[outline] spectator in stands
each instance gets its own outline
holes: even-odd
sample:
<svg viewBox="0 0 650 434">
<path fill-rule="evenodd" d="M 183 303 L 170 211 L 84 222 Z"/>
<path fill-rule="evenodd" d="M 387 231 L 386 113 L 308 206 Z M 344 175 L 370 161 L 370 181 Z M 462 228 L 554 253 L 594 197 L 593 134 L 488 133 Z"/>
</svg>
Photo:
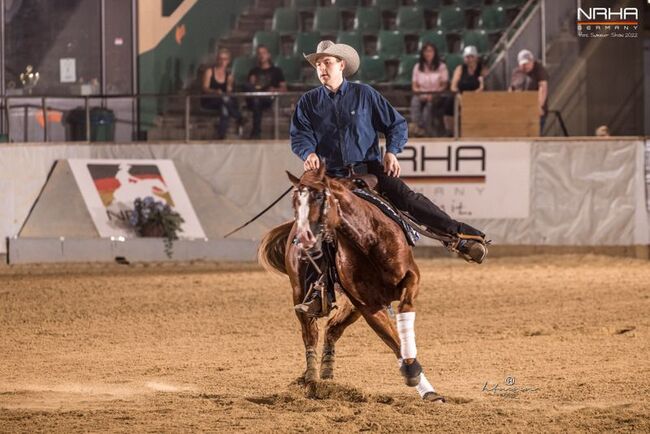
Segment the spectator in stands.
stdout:
<svg viewBox="0 0 650 434">
<path fill-rule="evenodd" d="M 538 91 L 538 98 L 540 121 L 540 135 L 542 134 L 548 109 L 547 103 L 548 97 L 548 73 L 540 62 L 536 61 L 534 56 L 531 51 L 524 49 L 518 53 L 518 67 L 513 70 L 509 90 L 514 91 Z"/>
<path fill-rule="evenodd" d="M 414 66 L 412 74 L 412 88 L 413 92 L 441 92 L 447 89 L 449 78 L 447 67 L 440 59 L 436 48 L 434 44 L 428 42 L 423 45 L 420 51 L 419 62 Z M 433 124 L 434 114 L 439 114 L 439 108 L 444 101 L 442 97 L 438 95 L 428 94 L 416 94 L 412 96 L 411 105 L 411 112 L 412 122 L 410 128 L 414 135 L 420 137 L 427 135 L 431 136 Z"/>
<path fill-rule="evenodd" d="M 245 91 L 252 92 L 287 92 L 287 85 L 282 70 L 273 65 L 271 55 L 267 47 L 263 45 L 259 45 L 256 50 L 257 60 L 257 65 L 249 71 L 248 78 L 248 82 L 244 87 Z M 253 115 L 252 129 L 250 139 L 259 139 L 261 135 L 261 128 L 262 114 L 264 110 L 271 108 L 274 99 L 270 97 L 251 97 L 247 99 L 247 107 L 252 111 Z"/>
<path fill-rule="evenodd" d="M 611 136 L 607 125 L 602 125 L 598 127 L 597 127 L 595 131 L 595 135 L 598 137 L 609 137 Z"/>
<path fill-rule="evenodd" d="M 472 91 L 480 91 L 484 90 L 484 78 L 487 73 L 487 68 L 484 68 L 478 54 L 476 47 L 471 45 L 465 47 L 463 51 L 463 64 L 457 66 L 454 71 L 451 83 L 451 91 L 457 94 L 458 99 L 463 92 Z M 446 103 L 445 114 L 445 126 L 449 135 L 454 129 L 453 121 L 454 111 L 454 98 L 450 98 Z"/>
<path fill-rule="evenodd" d="M 225 48 L 218 49 L 216 60 L 216 65 L 206 69 L 203 74 L 202 81 L 202 88 L 203 92 L 206 96 L 202 97 L 201 102 L 202 107 L 207 109 L 214 110 L 220 113 L 220 118 L 217 130 L 217 139 L 221 140 L 225 138 L 228 129 L 230 117 L 235 118 L 241 131 L 241 126 L 243 122 L 243 118 L 240 112 L 237 99 L 228 95 L 233 91 L 234 83 L 234 77 L 230 71 L 231 51 Z"/>
</svg>

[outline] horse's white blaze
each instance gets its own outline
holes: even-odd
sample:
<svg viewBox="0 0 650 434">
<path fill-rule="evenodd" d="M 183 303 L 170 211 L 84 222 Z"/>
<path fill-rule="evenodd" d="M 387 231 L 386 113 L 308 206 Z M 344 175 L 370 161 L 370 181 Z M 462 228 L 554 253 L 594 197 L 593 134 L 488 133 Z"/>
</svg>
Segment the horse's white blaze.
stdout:
<svg viewBox="0 0 650 434">
<path fill-rule="evenodd" d="M 309 216 L 309 205 L 308 201 L 309 197 L 309 192 L 306 190 L 301 190 L 298 197 L 299 199 L 298 215 L 297 222 L 298 231 L 300 232 L 305 231 L 309 229 L 308 214 Z"/>
<path fill-rule="evenodd" d="M 406 312 L 402 313 L 398 313 L 396 316 L 397 327 L 400 340 L 400 351 L 402 359 L 411 359 L 416 358 L 417 352 L 414 328 L 415 312 Z"/>
</svg>

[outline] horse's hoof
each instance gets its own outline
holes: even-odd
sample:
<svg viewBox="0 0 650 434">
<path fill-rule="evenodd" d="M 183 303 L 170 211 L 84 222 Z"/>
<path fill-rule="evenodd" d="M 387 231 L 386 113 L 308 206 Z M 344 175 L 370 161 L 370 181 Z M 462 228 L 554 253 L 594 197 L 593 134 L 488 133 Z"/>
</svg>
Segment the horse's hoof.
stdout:
<svg viewBox="0 0 650 434">
<path fill-rule="evenodd" d="M 320 378 L 323 380 L 330 380 L 334 378 L 334 357 L 329 355 L 324 355 L 321 361 L 320 372 Z"/>
<path fill-rule="evenodd" d="M 405 380 L 406 385 L 410 387 L 416 387 L 420 382 L 420 376 L 422 372 L 422 368 L 418 361 L 414 360 L 411 364 L 401 363 L 400 371 L 403 376 Z"/>
<path fill-rule="evenodd" d="M 320 376 L 321 380 L 330 380 L 334 378 L 334 372 L 333 368 L 327 367 L 325 368 L 321 367 Z"/>
<path fill-rule="evenodd" d="M 304 376 L 303 375 L 305 384 L 308 384 L 315 383 L 319 380 L 318 373 L 316 369 L 309 369 L 305 371 Z"/>
<path fill-rule="evenodd" d="M 426 401 L 439 404 L 446 403 L 446 398 L 442 395 L 437 394 L 439 393 L 433 392 L 428 392 L 421 398 L 425 401 Z"/>
</svg>

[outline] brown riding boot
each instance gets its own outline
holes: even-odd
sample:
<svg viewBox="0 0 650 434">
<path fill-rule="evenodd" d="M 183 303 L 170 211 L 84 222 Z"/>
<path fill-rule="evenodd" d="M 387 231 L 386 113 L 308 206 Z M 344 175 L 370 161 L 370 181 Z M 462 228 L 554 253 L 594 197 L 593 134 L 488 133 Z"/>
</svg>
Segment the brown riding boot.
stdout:
<svg viewBox="0 0 650 434">
<path fill-rule="evenodd" d="M 472 239 L 460 239 L 455 248 L 459 255 L 469 262 L 474 262 L 480 264 L 482 263 L 487 255 L 488 251 L 487 246 L 484 241 Z"/>
</svg>

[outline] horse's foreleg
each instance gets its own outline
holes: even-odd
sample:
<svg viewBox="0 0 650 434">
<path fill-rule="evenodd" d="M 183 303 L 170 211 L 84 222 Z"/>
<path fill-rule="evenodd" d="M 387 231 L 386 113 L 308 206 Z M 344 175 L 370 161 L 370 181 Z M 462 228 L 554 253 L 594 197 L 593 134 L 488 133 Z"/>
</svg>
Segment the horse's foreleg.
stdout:
<svg viewBox="0 0 650 434">
<path fill-rule="evenodd" d="M 302 336 L 305 348 L 306 364 L 306 370 L 304 374 L 304 379 L 306 384 L 312 383 L 318 381 L 317 357 L 318 328 L 316 320 L 317 319 L 308 317 L 301 313 L 297 313 L 297 316 L 300 322 L 302 330 Z"/>
<path fill-rule="evenodd" d="M 305 315 L 301 313 L 295 312 L 301 325 L 303 342 L 305 347 L 306 363 L 306 370 L 304 374 L 304 379 L 306 384 L 312 383 L 318 381 L 317 354 L 316 350 L 318 341 L 318 327 L 316 319 Z M 304 295 L 300 287 L 293 287 L 293 297 L 294 305 L 302 302 Z"/>
<path fill-rule="evenodd" d="M 325 333 L 325 337 L 320 369 L 320 375 L 321 379 L 332 379 L 334 376 L 335 354 L 335 344 L 342 335 L 345 329 L 356 321 L 360 316 L 360 312 L 356 310 L 350 301 L 346 297 L 341 297 L 344 301 L 338 304 L 338 308 L 333 316 L 328 320 Z"/>
<path fill-rule="evenodd" d="M 398 336 L 394 326 L 385 308 L 375 309 L 363 306 L 365 307 L 357 307 L 369 325 L 389 347 L 395 354 L 398 359 L 400 358 L 400 344 Z"/>
<path fill-rule="evenodd" d="M 415 317 L 415 313 L 414 302 L 418 292 L 418 277 L 415 272 L 409 271 L 401 282 L 402 290 L 398 307 L 398 312 L 396 316 L 397 328 L 400 344 L 400 357 L 402 360 L 401 372 L 405 379 L 406 384 L 411 387 L 416 386 L 420 383 L 420 378 L 422 373 L 422 369 L 416 358 L 417 352 L 414 327 Z"/>
</svg>

